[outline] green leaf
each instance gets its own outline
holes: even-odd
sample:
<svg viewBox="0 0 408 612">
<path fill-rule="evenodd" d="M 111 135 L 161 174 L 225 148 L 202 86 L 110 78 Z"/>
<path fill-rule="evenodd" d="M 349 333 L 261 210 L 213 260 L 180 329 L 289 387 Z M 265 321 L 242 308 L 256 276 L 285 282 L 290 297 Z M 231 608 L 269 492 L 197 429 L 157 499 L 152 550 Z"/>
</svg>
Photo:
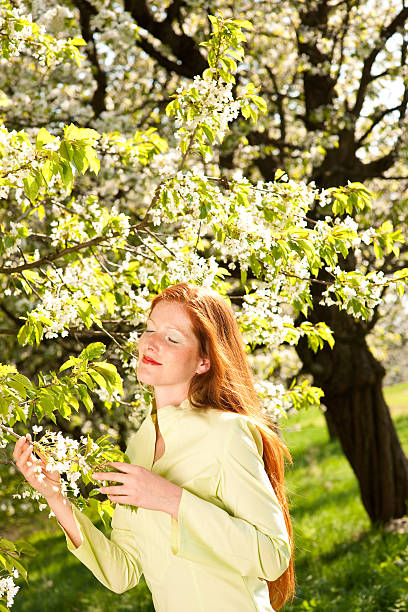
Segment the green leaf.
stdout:
<svg viewBox="0 0 408 612">
<path fill-rule="evenodd" d="M 56 137 L 52 136 L 48 131 L 46 128 L 42 127 L 39 131 L 37 136 L 36 143 L 36 149 L 41 150 L 44 145 L 52 142 L 56 140 Z"/>
<path fill-rule="evenodd" d="M 91 399 L 85 386 L 86 385 L 79 385 L 77 389 L 81 400 L 85 407 L 89 414 L 93 409 L 93 403 Z"/>
<path fill-rule="evenodd" d="M 53 161 L 47 160 L 44 164 L 41 171 L 45 181 L 49 183 L 53 175 L 57 173 L 57 167 Z"/>
<path fill-rule="evenodd" d="M 38 178 L 36 174 L 27 177 L 23 179 L 24 189 L 27 196 L 31 202 L 34 202 L 38 194 L 41 183 L 39 183 Z"/>
<path fill-rule="evenodd" d="M 82 46 L 86 45 L 86 41 L 81 37 L 75 37 L 73 38 L 68 40 L 69 43 L 76 46 Z"/>
<path fill-rule="evenodd" d="M 74 180 L 72 169 L 70 163 L 66 162 L 61 162 L 59 166 L 59 170 L 62 180 L 63 184 L 69 193 L 71 191 L 73 186 Z"/>
<path fill-rule="evenodd" d="M 67 361 L 63 363 L 59 370 L 60 372 L 64 371 L 69 368 L 73 367 L 75 365 L 79 362 L 79 359 L 75 358 L 71 356 Z"/>
<path fill-rule="evenodd" d="M 46 391 L 43 390 L 39 399 L 39 404 L 42 409 L 47 416 L 51 418 L 53 414 L 55 409 L 55 405 L 51 394 Z"/>
<path fill-rule="evenodd" d="M 14 552 L 16 551 L 16 547 L 14 543 L 7 539 L 3 538 L 1 539 L 0 540 L 0 548 L 7 551 Z"/>
<path fill-rule="evenodd" d="M 27 344 L 29 336 L 30 336 L 30 324 L 28 320 L 20 329 L 17 336 L 18 343 L 23 346 Z"/>
<path fill-rule="evenodd" d="M 213 131 L 205 124 L 204 123 L 201 127 L 207 138 L 211 144 L 214 142 L 215 136 Z"/>
<path fill-rule="evenodd" d="M 166 107 L 166 109 L 165 111 L 167 116 L 171 116 L 175 114 L 177 109 L 179 105 L 179 103 L 177 99 L 173 99 Z"/>
<path fill-rule="evenodd" d="M 249 104 L 245 104 L 241 106 L 241 112 L 245 119 L 249 119 L 251 115 L 251 109 Z"/>
<path fill-rule="evenodd" d="M 105 389 L 107 388 L 107 383 L 104 377 L 98 372 L 92 368 L 92 369 L 87 370 L 89 374 L 98 386 Z"/>
<path fill-rule="evenodd" d="M 115 366 L 107 362 L 97 362 L 93 364 L 93 368 L 102 374 L 107 381 L 111 384 L 114 389 L 123 392 L 122 384 L 122 380 Z"/>
<path fill-rule="evenodd" d="M 62 157 L 69 162 L 71 162 L 73 157 L 73 149 L 71 143 L 70 143 L 65 140 L 63 140 L 60 146 L 59 151 L 59 152 L 61 156 Z"/>
<path fill-rule="evenodd" d="M 73 146 L 72 149 L 73 149 L 72 158 L 72 162 L 74 166 L 79 173 L 84 174 L 88 167 L 88 163 L 87 161 L 82 147 Z"/>
<path fill-rule="evenodd" d="M 105 352 L 106 348 L 104 344 L 100 342 L 90 343 L 85 349 L 83 349 L 79 356 L 80 359 L 85 360 L 83 359 L 93 360 L 98 358 Z"/>
<path fill-rule="evenodd" d="M 14 566 L 22 577 L 25 579 L 26 583 L 28 583 L 27 574 L 27 570 L 26 568 L 19 560 L 15 559 L 13 561 Z"/>
<path fill-rule="evenodd" d="M 98 175 L 100 168 L 100 161 L 97 156 L 96 152 L 91 146 L 87 145 L 85 148 L 85 153 L 86 159 L 89 164 L 89 166 L 96 176 L 97 175 Z"/>
<path fill-rule="evenodd" d="M 252 30 L 254 29 L 254 25 L 249 21 L 247 20 L 243 20 L 237 19 L 239 20 L 233 20 L 233 23 L 237 25 L 241 28 L 244 29 Z"/>
</svg>

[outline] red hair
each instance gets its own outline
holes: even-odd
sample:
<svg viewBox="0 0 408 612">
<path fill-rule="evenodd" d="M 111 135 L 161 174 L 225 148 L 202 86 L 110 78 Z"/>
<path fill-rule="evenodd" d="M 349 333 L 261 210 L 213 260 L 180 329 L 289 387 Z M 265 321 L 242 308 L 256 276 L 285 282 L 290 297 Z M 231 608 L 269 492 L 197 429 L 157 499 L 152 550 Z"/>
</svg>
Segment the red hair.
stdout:
<svg viewBox="0 0 408 612">
<path fill-rule="evenodd" d="M 258 427 L 263 441 L 263 458 L 265 469 L 279 501 L 284 517 L 289 537 L 291 549 L 290 565 L 276 581 L 267 581 L 271 605 L 277 610 L 294 596 L 295 582 L 293 556 L 294 549 L 292 528 L 284 484 L 284 461 L 285 455 L 290 461 L 290 454 L 285 444 L 278 435 L 275 425 L 270 418 L 262 412 L 254 386 L 253 376 L 247 361 L 242 339 L 233 310 L 226 300 L 212 289 L 195 286 L 184 282 L 169 287 L 153 299 L 150 311 L 160 302 L 176 302 L 184 305 L 190 316 L 194 332 L 199 342 L 200 350 L 200 357 L 209 357 L 211 366 L 207 372 L 195 375 L 190 383 L 189 400 L 195 408 L 211 407 L 247 415 L 253 420 Z"/>
</svg>

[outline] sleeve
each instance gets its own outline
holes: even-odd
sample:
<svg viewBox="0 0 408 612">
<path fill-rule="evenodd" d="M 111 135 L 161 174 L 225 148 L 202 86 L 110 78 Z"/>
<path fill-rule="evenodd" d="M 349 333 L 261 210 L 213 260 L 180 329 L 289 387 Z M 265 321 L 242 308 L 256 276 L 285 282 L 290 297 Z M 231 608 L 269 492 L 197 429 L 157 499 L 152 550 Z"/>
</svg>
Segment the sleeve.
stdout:
<svg viewBox="0 0 408 612">
<path fill-rule="evenodd" d="M 142 571 L 138 552 L 134 545 L 134 540 L 131 531 L 113 528 L 110 540 L 100 530 L 96 528 L 90 520 L 73 505 L 74 519 L 79 529 L 82 540 L 81 545 L 76 548 L 66 533 L 67 547 L 95 576 L 104 586 L 117 593 L 121 593 L 135 586 L 139 581 Z"/>
<path fill-rule="evenodd" d="M 221 462 L 217 490 L 217 496 L 223 504 L 223 509 L 183 488 L 177 521 L 172 517 L 171 547 L 174 554 L 193 561 L 205 564 L 226 566 L 244 576 L 253 576 L 273 581 L 279 577 L 288 567 L 290 558 L 290 544 L 283 514 L 272 486 L 265 471 L 262 456 L 262 438 L 255 425 L 238 418 L 233 424 L 225 444 Z"/>
</svg>

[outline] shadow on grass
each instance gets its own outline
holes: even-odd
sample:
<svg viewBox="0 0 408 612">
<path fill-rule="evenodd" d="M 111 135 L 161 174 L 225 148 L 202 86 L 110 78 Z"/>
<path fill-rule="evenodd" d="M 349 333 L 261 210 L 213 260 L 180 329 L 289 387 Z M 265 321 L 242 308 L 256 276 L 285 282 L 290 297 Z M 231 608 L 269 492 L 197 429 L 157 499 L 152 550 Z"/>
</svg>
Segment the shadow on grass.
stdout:
<svg viewBox="0 0 408 612">
<path fill-rule="evenodd" d="M 315 462 L 319 463 L 327 459 L 334 458 L 343 459 L 345 460 L 342 450 L 338 441 L 334 440 L 335 441 L 326 440 L 328 441 L 318 441 L 314 444 L 307 446 L 307 448 L 301 447 L 291 449 L 292 460 L 295 467 L 301 469 L 309 466 L 311 462 Z"/>
<path fill-rule="evenodd" d="M 292 507 L 292 516 L 295 521 L 300 519 L 306 515 L 310 515 L 319 512 L 322 508 L 328 504 L 331 506 L 344 507 L 356 499 L 360 499 L 355 486 L 348 488 L 342 488 L 341 490 L 335 491 L 326 490 L 317 496 L 315 492 L 313 497 L 305 497 L 302 493 L 294 492 L 290 495 L 290 499 Z"/>
<path fill-rule="evenodd" d="M 334 546 L 330 551 L 316 556 L 311 559 L 304 555 L 296 562 L 298 585 L 295 601 L 286 610 L 318 610 L 332 612 L 380 612 L 408 611 L 408 598 L 406 586 L 408 579 L 408 556 L 407 539 L 405 535 L 386 533 L 379 529 L 373 529 L 363 533 L 356 539 L 343 541 Z"/>
</svg>

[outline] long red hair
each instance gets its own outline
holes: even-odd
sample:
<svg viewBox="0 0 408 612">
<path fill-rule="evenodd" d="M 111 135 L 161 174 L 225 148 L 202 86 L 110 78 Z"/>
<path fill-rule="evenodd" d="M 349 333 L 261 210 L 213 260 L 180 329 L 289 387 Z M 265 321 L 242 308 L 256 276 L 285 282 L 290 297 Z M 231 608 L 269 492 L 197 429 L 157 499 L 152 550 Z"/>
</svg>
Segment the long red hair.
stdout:
<svg viewBox="0 0 408 612">
<path fill-rule="evenodd" d="M 284 461 L 285 455 L 290 461 L 290 454 L 286 446 L 277 433 L 276 427 L 270 418 L 262 412 L 254 386 L 253 376 L 247 361 L 242 338 L 232 308 L 225 299 L 212 289 L 195 286 L 184 282 L 169 287 L 153 299 L 150 311 L 161 301 L 176 302 L 185 306 L 190 316 L 194 332 L 200 344 L 200 357 L 208 356 L 211 364 L 207 372 L 195 375 L 190 383 L 189 400 L 195 408 L 211 407 L 247 415 L 253 420 L 258 427 L 263 441 L 263 458 L 265 469 L 276 494 L 283 512 L 291 546 L 291 557 L 289 566 L 277 580 L 268 582 L 269 595 L 271 604 L 277 610 L 294 597 L 295 583 L 293 556 L 294 549 L 292 528 L 284 484 Z"/>
</svg>

